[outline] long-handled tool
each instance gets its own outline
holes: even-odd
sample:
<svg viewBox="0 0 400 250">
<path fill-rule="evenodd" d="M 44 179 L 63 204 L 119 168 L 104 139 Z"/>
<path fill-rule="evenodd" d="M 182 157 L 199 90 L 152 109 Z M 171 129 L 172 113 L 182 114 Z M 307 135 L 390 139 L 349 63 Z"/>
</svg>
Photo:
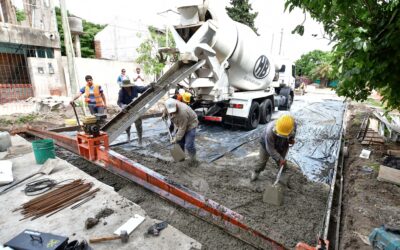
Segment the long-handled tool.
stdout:
<svg viewBox="0 0 400 250">
<path fill-rule="evenodd" d="M 173 158 L 175 162 L 179 162 L 184 160 L 185 158 L 185 154 L 181 147 L 177 143 L 173 143 L 173 147 L 174 148 L 170 149 L 170 153 Z M 170 139 L 171 142 L 173 139 L 172 135 L 169 129 L 168 123 L 166 119 L 163 119 L 167 129 Z"/>
<path fill-rule="evenodd" d="M 171 142 L 173 138 L 171 132 L 169 128 L 168 123 L 166 119 L 163 119 L 164 122 L 166 126 L 170 139 Z"/>
<path fill-rule="evenodd" d="M 76 106 L 75 103 L 76 102 L 71 102 L 71 105 L 73 109 L 74 113 L 75 114 L 78 125 L 78 126 L 82 128 L 82 126 L 81 126 L 79 118 L 77 114 L 75 106 Z"/>
<path fill-rule="evenodd" d="M 283 188 L 279 183 L 280 178 L 284 167 L 284 163 L 283 165 L 281 165 L 275 181 L 272 185 L 267 185 L 264 192 L 263 197 L 263 201 L 270 204 L 279 206 L 282 205 L 283 201 Z"/>
<path fill-rule="evenodd" d="M 23 182 L 28 179 L 33 177 L 36 175 L 40 174 L 45 175 L 49 175 L 53 170 L 55 165 L 53 164 L 45 163 L 39 170 L 39 171 L 28 176 L 14 183 L 1 191 L 0 194 L 2 194 L 7 191 Z"/>
<path fill-rule="evenodd" d="M 127 231 L 123 230 L 120 233 L 120 235 L 116 235 L 100 237 L 93 238 L 89 239 L 89 243 L 95 243 L 107 241 L 120 239 L 122 243 L 127 243 L 129 239 L 129 235 L 128 235 Z"/>
</svg>

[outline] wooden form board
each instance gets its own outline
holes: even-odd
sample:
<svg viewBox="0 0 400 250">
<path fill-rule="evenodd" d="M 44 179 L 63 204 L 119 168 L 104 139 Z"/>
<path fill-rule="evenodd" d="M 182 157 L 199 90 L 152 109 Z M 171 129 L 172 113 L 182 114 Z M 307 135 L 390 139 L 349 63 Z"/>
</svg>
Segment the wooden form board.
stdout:
<svg viewBox="0 0 400 250">
<path fill-rule="evenodd" d="M 387 154 L 393 156 L 400 157 L 400 150 L 387 150 Z"/>
<path fill-rule="evenodd" d="M 380 167 L 379 174 L 377 178 L 380 182 L 381 181 L 392 183 L 398 185 L 400 185 L 400 170 L 399 170 L 382 165 Z"/>
</svg>

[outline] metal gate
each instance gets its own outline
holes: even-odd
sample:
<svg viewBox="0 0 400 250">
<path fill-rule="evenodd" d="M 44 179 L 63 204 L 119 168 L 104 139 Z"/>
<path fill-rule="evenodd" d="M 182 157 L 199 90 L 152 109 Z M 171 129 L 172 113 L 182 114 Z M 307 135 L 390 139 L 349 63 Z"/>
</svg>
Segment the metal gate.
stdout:
<svg viewBox="0 0 400 250">
<path fill-rule="evenodd" d="M 33 96 L 33 91 L 31 82 L 29 74 L 29 70 L 27 62 L 27 57 L 33 52 L 28 46 L 13 44 L 0 43 L 0 104 L 26 99 Z"/>
</svg>

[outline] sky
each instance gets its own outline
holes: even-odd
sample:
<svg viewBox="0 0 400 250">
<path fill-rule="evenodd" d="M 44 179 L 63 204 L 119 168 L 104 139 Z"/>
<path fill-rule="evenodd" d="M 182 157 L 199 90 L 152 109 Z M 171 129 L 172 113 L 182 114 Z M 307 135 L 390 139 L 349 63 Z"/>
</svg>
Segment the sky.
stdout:
<svg viewBox="0 0 400 250">
<path fill-rule="evenodd" d="M 305 34 L 302 36 L 291 34 L 291 31 L 304 20 L 304 15 L 302 11 L 297 8 L 290 13 L 284 11 L 284 0 L 250 0 L 254 11 L 259 12 L 254 25 L 258 28 L 259 33 L 269 44 L 268 48 L 272 48 L 272 54 L 278 55 L 282 29 L 283 30 L 281 55 L 294 60 L 298 59 L 301 55 L 318 48 L 328 52 L 331 48 L 327 39 L 322 38 L 323 30 L 322 26 L 313 20 L 307 15 L 305 23 Z M 161 25 L 171 21 L 163 15 L 159 13 L 169 9 L 176 10 L 176 6 L 181 2 L 193 1 L 198 2 L 198 0 L 115 0 L 111 1 L 99 0 L 67 0 L 66 3 L 70 13 L 95 23 L 104 24 L 112 24 L 119 19 L 137 21 L 154 25 Z M 217 1 L 221 8 L 229 4 L 229 0 L 213 0 Z M 316 37 L 311 35 L 316 33 Z M 55 0 L 57 6 L 58 1 Z"/>
</svg>

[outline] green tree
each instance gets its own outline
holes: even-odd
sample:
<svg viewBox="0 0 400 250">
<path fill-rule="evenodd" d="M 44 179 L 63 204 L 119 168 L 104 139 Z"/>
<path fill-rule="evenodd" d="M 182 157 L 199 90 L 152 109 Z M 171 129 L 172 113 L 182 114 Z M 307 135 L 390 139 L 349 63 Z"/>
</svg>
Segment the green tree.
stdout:
<svg viewBox="0 0 400 250">
<path fill-rule="evenodd" d="M 20 22 L 26 20 L 26 15 L 24 10 L 16 9 L 16 17 L 18 22 Z"/>
<path fill-rule="evenodd" d="M 81 49 L 82 57 L 87 58 L 94 58 L 95 56 L 94 43 L 94 36 L 103 29 L 104 29 L 105 25 L 101 25 L 92 23 L 85 20 L 82 20 L 83 30 L 84 34 L 80 36 Z M 62 55 L 66 56 L 65 55 L 64 34 L 64 32 L 62 26 L 62 21 L 60 8 L 56 7 L 56 13 L 57 25 L 60 36 L 61 45 L 61 49 Z M 70 15 L 68 12 L 68 16 Z"/>
<path fill-rule="evenodd" d="M 251 5 L 248 0 L 230 0 L 230 3 L 232 7 L 226 7 L 227 12 L 230 17 L 234 20 L 250 27 L 253 31 L 257 33 L 257 29 L 255 26 L 254 21 L 258 14 L 258 12 L 251 13 L 252 9 L 253 10 Z"/>
<path fill-rule="evenodd" d="M 156 76 L 157 79 L 165 66 L 168 59 L 176 56 L 176 54 L 165 53 L 161 51 L 168 51 L 173 52 L 175 47 L 175 43 L 171 33 L 168 32 L 169 48 L 166 48 L 167 43 L 166 42 L 166 35 L 160 32 L 154 27 L 150 26 L 149 28 L 150 36 L 143 41 L 136 50 L 137 50 L 138 54 L 138 58 L 136 60 L 137 63 L 143 66 L 143 71 L 147 74 Z M 160 48 L 165 48 L 167 49 L 162 50 Z M 138 34 L 139 38 L 142 35 Z"/>
<path fill-rule="evenodd" d="M 296 74 L 299 75 L 310 77 L 312 77 L 312 71 L 316 69 L 319 65 L 327 64 L 331 64 L 330 63 L 332 59 L 332 55 L 330 52 L 326 52 L 319 50 L 316 50 L 312 51 L 302 55 L 300 59 L 299 59 L 295 62 L 296 68 Z"/>
<path fill-rule="evenodd" d="M 321 0 L 317 1 L 301 0 L 286 0 L 285 9 L 293 10 L 296 6 L 309 12 L 312 17 L 323 24 L 325 31 L 335 43 L 334 52 L 333 70 L 339 80 L 337 91 L 338 95 L 349 97 L 359 101 L 366 100 L 373 89 L 379 90 L 388 109 L 400 108 L 400 44 L 398 40 L 400 27 L 400 0 L 374 0 L 352 1 L 341 1 Z"/>
<path fill-rule="evenodd" d="M 311 71 L 310 74 L 312 79 L 319 79 L 320 81 L 320 87 L 327 87 L 327 85 L 332 76 L 332 71 L 333 73 L 332 67 L 329 63 L 323 62 L 325 63 L 320 64 Z"/>
</svg>

